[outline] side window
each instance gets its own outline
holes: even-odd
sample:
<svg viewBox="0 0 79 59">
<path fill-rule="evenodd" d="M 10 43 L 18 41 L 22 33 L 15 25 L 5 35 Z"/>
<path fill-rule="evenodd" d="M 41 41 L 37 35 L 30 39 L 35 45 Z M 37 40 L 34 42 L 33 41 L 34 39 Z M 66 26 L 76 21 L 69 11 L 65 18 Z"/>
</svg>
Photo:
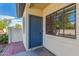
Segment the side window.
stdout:
<svg viewBox="0 0 79 59">
<path fill-rule="evenodd" d="M 48 34 L 52 35 L 65 37 L 70 38 L 76 39 L 76 4 L 72 4 L 70 5 L 65 7 L 47 16 L 46 17 L 46 34 Z"/>
<path fill-rule="evenodd" d="M 64 10 L 65 14 L 64 12 L 64 36 L 66 37 L 75 38 L 76 33 L 75 35 L 76 26 L 75 23 L 76 25 L 76 9 L 74 5 L 73 5 L 69 7 Z"/>
</svg>

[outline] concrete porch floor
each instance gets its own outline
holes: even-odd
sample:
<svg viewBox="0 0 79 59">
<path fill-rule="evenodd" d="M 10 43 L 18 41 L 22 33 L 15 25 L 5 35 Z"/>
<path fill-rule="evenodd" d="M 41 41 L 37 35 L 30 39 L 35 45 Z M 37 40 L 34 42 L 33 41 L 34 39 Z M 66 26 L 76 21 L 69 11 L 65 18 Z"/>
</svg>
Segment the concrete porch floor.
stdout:
<svg viewBox="0 0 79 59">
<path fill-rule="evenodd" d="M 34 50 L 21 52 L 14 55 L 15 56 L 54 56 L 56 55 L 50 52 L 45 48 L 43 47 L 39 48 L 38 48 Z"/>
</svg>

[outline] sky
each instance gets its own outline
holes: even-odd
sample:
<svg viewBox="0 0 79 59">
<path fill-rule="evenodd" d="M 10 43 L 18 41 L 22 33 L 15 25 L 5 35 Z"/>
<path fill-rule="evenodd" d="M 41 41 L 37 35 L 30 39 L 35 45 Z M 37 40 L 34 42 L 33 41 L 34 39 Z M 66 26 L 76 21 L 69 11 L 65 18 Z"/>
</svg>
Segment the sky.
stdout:
<svg viewBox="0 0 79 59">
<path fill-rule="evenodd" d="M 22 24 L 22 19 L 18 18 L 16 12 L 16 4 L 14 3 L 0 3 L 0 19 L 6 18 L 12 20 L 11 26 L 13 26 L 17 23 Z"/>
<path fill-rule="evenodd" d="M 0 3 L 0 19 L 7 18 L 7 19 L 11 19 L 12 21 L 12 22 L 11 26 L 17 23 L 21 24 L 20 23 L 22 24 L 22 19 L 20 19 L 17 17 L 16 10 L 16 3 Z M 75 22 L 73 21 L 75 17 L 73 16 L 76 14 L 73 13 L 72 15 L 68 17 L 70 20 L 71 21 Z M 75 11 L 74 9 L 73 11 Z"/>
<path fill-rule="evenodd" d="M 14 3 L 0 3 L 0 15 L 5 15 L 10 16 L 17 17 L 16 12 L 16 4 Z"/>
</svg>

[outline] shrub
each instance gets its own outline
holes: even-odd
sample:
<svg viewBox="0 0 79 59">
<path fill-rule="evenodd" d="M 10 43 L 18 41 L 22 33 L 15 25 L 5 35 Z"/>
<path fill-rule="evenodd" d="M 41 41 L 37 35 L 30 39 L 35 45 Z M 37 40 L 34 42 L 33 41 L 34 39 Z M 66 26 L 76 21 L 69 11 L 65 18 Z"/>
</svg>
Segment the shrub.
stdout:
<svg viewBox="0 0 79 59">
<path fill-rule="evenodd" d="M 0 43 L 4 44 L 8 43 L 8 35 L 6 34 L 4 34 L 0 36 Z"/>
</svg>

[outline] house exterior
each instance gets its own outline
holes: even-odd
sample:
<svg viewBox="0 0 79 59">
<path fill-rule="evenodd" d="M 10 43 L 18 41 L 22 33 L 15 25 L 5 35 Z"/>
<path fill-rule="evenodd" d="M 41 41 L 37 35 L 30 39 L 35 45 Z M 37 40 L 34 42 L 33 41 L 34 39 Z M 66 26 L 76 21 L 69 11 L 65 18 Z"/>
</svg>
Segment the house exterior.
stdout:
<svg viewBox="0 0 79 59">
<path fill-rule="evenodd" d="M 75 56 L 79 55 L 79 50 L 78 52 L 79 48 L 79 30 L 78 32 L 79 28 L 79 23 L 78 25 L 79 21 L 78 18 L 79 20 L 78 14 L 79 16 L 79 4 L 75 4 L 76 8 L 75 6 L 75 12 L 76 10 L 75 14 L 76 15 L 75 18 L 76 16 L 75 20 L 76 18 L 75 25 L 75 30 L 72 29 L 72 32 L 69 32 L 69 30 L 66 31 L 67 34 L 67 32 L 75 35 L 76 36 L 72 36 L 75 38 L 68 37 L 69 35 L 67 37 L 59 36 L 55 36 L 58 34 L 54 35 L 50 34 L 49 31 L 47 33 L 46 26 L 47 26 L 46 23 L 47 22 L 46 19 L 47 15 L 51 15 L 51 14 L 56 12 L 57 11 L 61 10 L 62 11 L 61 9 L 64 9 L 64 6 L 66 9 L 66 7 L 74 4 L 69 3 L 25 3 L 27 4 L 23 3 L 25 4 L 17 4 L 17 10 L 18 12 L 17 13 L 18 17 L 22 17 L 23 19 L 23 42 L 26 49 L 27 50 L 28 50 L 42 46 L 46 48 L 51 52 L 58 56 L 71 56 L 69 55 L 73 56 L 71 55 L 77 55 Z M 30 26 L 29 22 L 30 24 L 30 19 L 34 19 L 29 17 L 31 15 L 33 15 L 38 17 L 42 17 L 42 28 L 43 26 L 42 30 L 43 28 L 42 35 L 42 40 L 43 40 L 41 45 L 39 46 L 34 47 L 30 48 L 29 49 L 30 37 L 32 37 L 28 34 L 30 34 L 30 29 L 32 28 L 29 28 Z M 60 32 L 62 33 L 62 28 Z"/>
</svg>

